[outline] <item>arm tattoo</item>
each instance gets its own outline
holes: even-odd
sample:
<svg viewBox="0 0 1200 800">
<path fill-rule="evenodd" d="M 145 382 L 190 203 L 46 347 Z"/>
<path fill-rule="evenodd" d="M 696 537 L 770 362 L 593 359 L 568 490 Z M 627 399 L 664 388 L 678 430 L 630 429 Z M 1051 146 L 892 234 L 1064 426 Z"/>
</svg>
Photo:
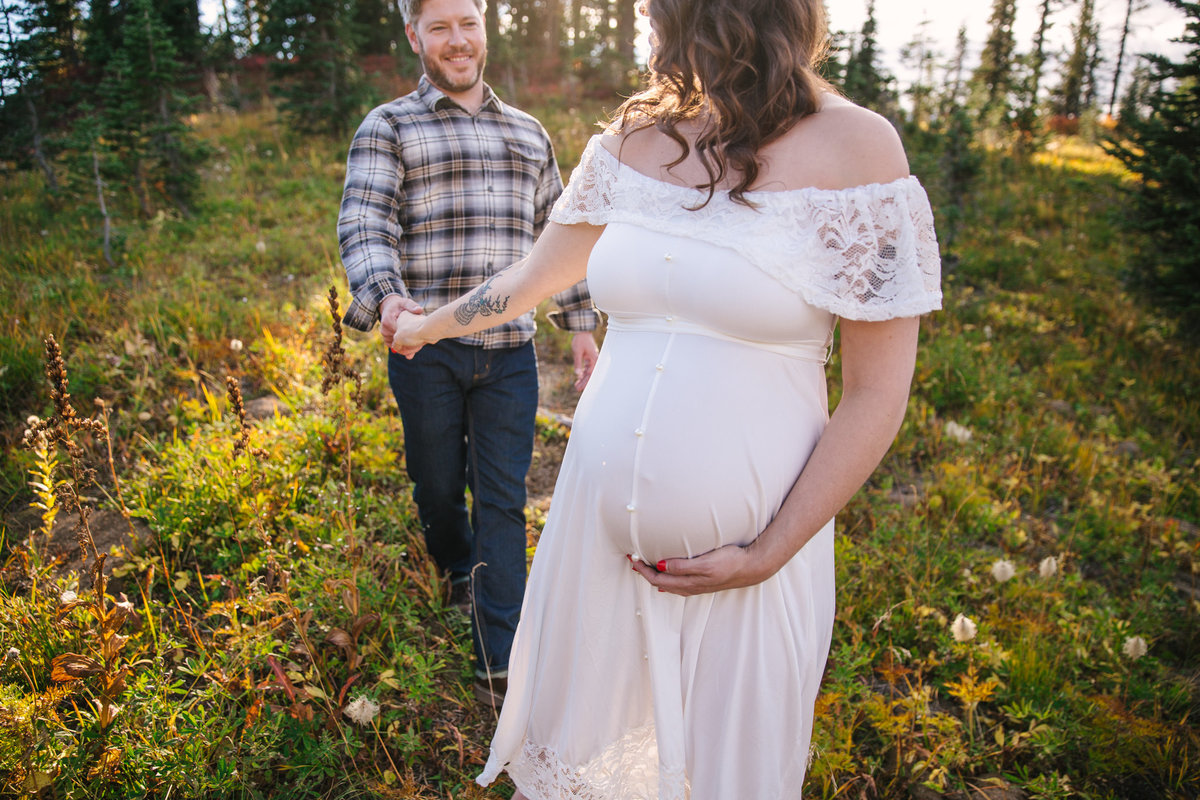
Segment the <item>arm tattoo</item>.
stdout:
<svg viewBox="0 0 1200 800">
<path fill-rule="evenodd" d="M 487 295 L 491 284 L 498 276 L 494 275 L 486 281 L 459 306 L 454 310 L 454 316 L 459 325 L 466 326 L 478 315 L 487 316 L 502 314 L 506 309 L 511 295 L 506 295 L 502 297 Z"/>
</svg>

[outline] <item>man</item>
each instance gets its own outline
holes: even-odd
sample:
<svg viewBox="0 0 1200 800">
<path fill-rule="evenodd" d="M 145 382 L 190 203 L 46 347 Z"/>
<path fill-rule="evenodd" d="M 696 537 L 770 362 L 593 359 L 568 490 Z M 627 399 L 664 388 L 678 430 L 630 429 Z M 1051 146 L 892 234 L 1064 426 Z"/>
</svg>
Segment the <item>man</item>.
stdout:
<svg viewBox="0 0 1200 800">
<path fill-rule="evenodd" d="M 349 327 L 369 331 L 378 318 L 384 342 L 390 344 L 399 314 L 433 311 L 527 254 L 563 187 L 549 138 L 536 119 L 501 102 L 482 79 L 487 52 L 481 0 L 405 0 L 401 4 L 408 38 L 425 71 L 415 92 L 370 111 L 351 144 L 338 228 L 341 253 L 353 297 L 344 320 Z M 470 606 L 476 659 L 475 696 L 496 706 L 503 700 L 509 653 L 519 615 L 525 583 L 525 478 L 531 459 L 538 386 L 531 311 L 515 321 L 472 336 L 424 348 L 411 359 L 389 354 L 389 377 L 405 430 L 407 466 L 428 550 L 451 585 L 451 602 Z M 598 319 L 583 283 L 556 297 L 560 310 L 550 316 L 554 324 L 575 332 L 572 342 L 578 390 L 583 388 L 595 364 L 597 351 L 592 334 Z M 469 517 L 464 492 L 469 485 L 472 501 Z"/>
</svg>

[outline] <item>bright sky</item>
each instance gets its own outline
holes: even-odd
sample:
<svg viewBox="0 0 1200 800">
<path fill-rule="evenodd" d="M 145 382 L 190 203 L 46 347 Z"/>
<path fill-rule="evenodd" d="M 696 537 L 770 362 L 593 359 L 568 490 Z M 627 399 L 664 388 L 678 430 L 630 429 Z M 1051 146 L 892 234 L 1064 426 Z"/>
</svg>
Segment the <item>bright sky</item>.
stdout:
<svg viewBox="0 0 1200 800">
<path fill-rule="evenodd" d="M 952 56 L 959 26 L 966 25 L 969 45 L 967 64 L 969 68 L 977 64 L 987 32 L 992 0 L 876 0 L 876 18 L 883 65 L 900 79 L 902 89 L 913 77 L 900 65 L 900 50 L 913 36 L 919 23 L 929 19 L 928 33 L 947 60 Z M 1129 55 L 1141 52 L 1163 53 L 1178 59 L 1186 49 L 1169 41 L 1183 35 L 1185 16 L 1163 0 L 1134 0 L 1142 8 L 1134 14 L 1123 75 L 1129 77 L 1132 62 Z M 1102 96 L 1106 95 L 1114 66 L 1127 0 L 1096 0 L 1096 13 L 1101 29 L 1101 54 L 1104 60 L 1100 69 Z M 1049 34 L 1051 62 L 1048 66 L 1053 71 L 1058 63 L 1055 56 L 1067 50 L 1071 37 L 1071 26 L 1078 14 L 1078 2 L 1057 0 L 1055 4 L 1060 10 L 1052 17 L 1053 25 Z M 828 0 L 831 29 L 851 32 L 860 31 L 866 14 L 867 0 Z M 1019 0 L 1015 30 L 1018 52 L 1029 52 L 1038 22 L 1039 0 Z M 219 6 L 218 0 L 200 0 L 202 20 L 209 25 L 215 20 Z"/>
<path fill-rule="evenodd" d="M 959 27 L 966 25 L 968 40 L 967 67 L 976 65 L 988 32 L 988 20 L 993 5 L 992 0 L 877 0 L 875 13 L 883 63 L 906 84 L 910 77 L 899 64 L 901 48 L 911 40 L 918 24 L 929 19 L 929 34 L 947 59 L 952 57 Z M 1134 0 L 1143 10 L 1135 10 L 1123 70 L 1124 78 L 1130 74 L 1130 53 L 1157 52 L 1180 58 L 1186 49 L 1170 42 L 1184 33 L 1185 16 L 1164 0 Z M 1127 0 L 1096 0 L 1096 17 L 1100 24 L 1101 54 L 1104 62 L 1100 69 L 1101 83 L 1108 86 L 1114 68 Z M 1078 1 L 1060 2 L 1053 4 L 1059 9 L 1051 18 L 1053 24 L 1048 35 L 1051 56 L 1068 49 L 1071 39 L 1071 27 L 1078 15 Z M 860 31 L 866 15 L 867 0 L 828 0 L 831 29 L 852 32 Z M 1031 50 L 1039 19 L 1040 0 L 1018 0 L 1014 32 L 1019 53 Z M 1059 63 L 1053 60 L 1051 70 Z"/>
</svg>

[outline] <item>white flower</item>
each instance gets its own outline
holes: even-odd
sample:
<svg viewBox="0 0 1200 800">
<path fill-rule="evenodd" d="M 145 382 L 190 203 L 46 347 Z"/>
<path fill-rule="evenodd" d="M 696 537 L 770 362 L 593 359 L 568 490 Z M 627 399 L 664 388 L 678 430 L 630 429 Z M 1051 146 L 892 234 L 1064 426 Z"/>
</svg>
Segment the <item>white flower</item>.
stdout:
<svg viewBox="0 0 1200 800">
<path fill-rule="evenodd" d="M 19 659 L 21 655 L 21 651 L 15 647 L 10 647 L 7 651 L 5 657 L 5 661 L 14 661 Z"/>
<path fill-rule="evenodd" d="M 78 601 L 78 596 L 75 591 L 67 590 L 60 595 L 60 603 L 64 605 Z"/>
<path fill-rule="evenodd" d="M 239 352 L 243 350 L 244 344 L 240 339 L 235 338 L 230 340 L 229 346 L 231 350 L 235 352 Z"/>
<path fill-rule="evenodd" d="M 262 240 L 257 240 L 255 247 L 256 251 L 260 254 L 265 254 L 267 250 L 267 244 Z"/>
<path fill-rule="evenodd" d="M 1006 559 L 1000 559 L 993 563 L 990 572 L 993 579 L 1000 583 L 1006 582 L 1016 575 L 1016 567 L 1012 562 Z"/>
<path fill-rule="evenodd" d="M 951 625 L 951 632 L 956 642 L 964 643 L 970 641 L 975 637 L 977 630 L 976 624 L 968 617 L 960 613 L 955 618 Z"/>
<path fill-rule="evenodd" d="M 1058 570 L 1058 563 L 1055 556 L 1048 556 L 1039 563 L 1038 571 L 1041 578 L 1048 579 L 1056 574 Z"/>
<path fill-rule="evenodd" d="M 342 713 L 351 720 L 360 725 L 367 725 L 378 716 L 380 709 L 379 704 L 364 696 L 360 696 L 345 707 Z"/>
<path fill-rule="evenodd" d="M 991 340 L 993 337 L 993 328 L 989 325 L 985 325 L 983 329 L 984 335 L 987 340 Z"/>
<path fill-rule="evenodd" d="M 965 444 L 971 440 L 973 436 L 972 430 L 952 420 L 946 423 L 943 430 L 945 436 L 959 443 Z"/>
<path fill-rule="evenodd" d="M 37 415 L 31 415 L 27 417 L 26 424 L 31 427 L 37 424 L 40 420 Z"/>
<path fill-rule="evenodd" d="M 1125 639 L 1122 649 L 1123 654 L 1132 660 L 1137 660 L 1147 654 L 1148 646 L 1144 638 L 1140 636 L 1133 636 Z"/>
</svg>

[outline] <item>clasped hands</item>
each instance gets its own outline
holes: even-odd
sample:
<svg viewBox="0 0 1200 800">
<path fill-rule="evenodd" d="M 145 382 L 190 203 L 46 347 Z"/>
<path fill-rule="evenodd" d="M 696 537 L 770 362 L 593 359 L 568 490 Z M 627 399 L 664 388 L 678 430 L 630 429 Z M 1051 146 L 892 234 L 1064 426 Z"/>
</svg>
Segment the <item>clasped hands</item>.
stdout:
<svg viewBox="0 0 1200 800">
<path fill-rule="evenodd" d="M 410 359 L 426 344 L 437 340 L 422 337 L 421 333 L 426 321 L 423 308 L 415 300 L 393 293 L 384 298 L 380 305 L 380 334 L 385 344 L 393 352 Z M 575 389 L 580 392 L 585 388 L 597 363 L 598 351 L 593 334 L 589 332 L 578 332 L 572 338 L 571 347 L 574 363 Z"/>
<path fill-rule="evenodd" d="M 380 306 L 380 334 L 386 346 L 394 352 L 410 359 L 423 347 L 426 342 L 418 338 L 417 334 L 424 323 L 424 309 L 415 301 L 397 294 L 386 296 Z"/>
</svg>

